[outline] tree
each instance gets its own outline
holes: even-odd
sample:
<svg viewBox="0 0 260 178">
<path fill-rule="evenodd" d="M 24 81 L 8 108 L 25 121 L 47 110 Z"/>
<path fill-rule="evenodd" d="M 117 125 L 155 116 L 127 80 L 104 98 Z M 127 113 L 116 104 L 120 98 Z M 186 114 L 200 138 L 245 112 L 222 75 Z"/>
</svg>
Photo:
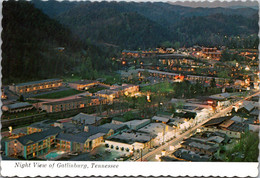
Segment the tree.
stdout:
<svg viewBox="0 0 260 178">
<path fill-rule="evenodd" d="M 225 155 L 226 161 L 233 162 L 258 162 L 259 148 L 258 150 L 259 138 L 258 133 L 251 132 L 247 131 L 241 135 L 241 138 L 235 146 L 230 150 L 225 153 Z"/>
<path fill-rule="evenodd" d="M 210 86 L 211 88 L 215 88 L 216 87 L 216 83 L 215 78 L 212 78 L 210 82 Z"/>
<path fill-rule="evenodd" d="M 20 95 L 19 97 L 19 101 L 22 102 L 26 101 L 25 100 L 23 95 Z"/>
<path fill-rule="evenodd" d="M 161 43 L 161 46 L 165 48 L 168 48 L 173 46 L 173 44 L 172 43 L 168 41 L 165 41 Z"/>
</svg>

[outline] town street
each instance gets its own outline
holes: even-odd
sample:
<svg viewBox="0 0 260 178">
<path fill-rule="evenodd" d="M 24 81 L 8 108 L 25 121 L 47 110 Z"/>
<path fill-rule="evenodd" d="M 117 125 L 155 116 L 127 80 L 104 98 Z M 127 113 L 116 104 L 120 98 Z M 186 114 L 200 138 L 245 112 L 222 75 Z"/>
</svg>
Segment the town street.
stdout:
<svg viewBox="0 0 260 178">
<path fill-rule="evenodd" d="M 232 110 L 233 106 L 233 105 L 237 105 L 237 104 L 246 100 L 252 97 L 256 96 L 260 94 L 260 92 L 258 92 L 254 94 L 246 97 L 244 99 L 240 100 L 219 112 L 205 120 L 194 127 L 191 128 L 187 131 L 182 134 L 178 137 L 174 139 L 152 151 L 147 153 L 148 154 L 143 155 L 142 160 L 141 159 L 141 158 L 135 161 L 140 161 L 145 160 L 146 161 L 155 160 L 155 156 L 158 155 L 160 155 L 163 150 L 167 150 L 170 145 L 176 145 L 180 142 L 186 137 L 187 137 L 193 132 L 204 124 L 210 120 L 214 118 L 217 118 L 222 116 L 225 115 Z"/>
</svg>

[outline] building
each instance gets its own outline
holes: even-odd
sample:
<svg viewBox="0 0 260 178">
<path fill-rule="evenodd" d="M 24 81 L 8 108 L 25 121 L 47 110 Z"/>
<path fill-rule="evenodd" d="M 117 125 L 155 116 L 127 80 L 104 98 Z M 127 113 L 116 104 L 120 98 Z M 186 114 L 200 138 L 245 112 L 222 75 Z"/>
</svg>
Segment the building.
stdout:
<svg viewBox="0 0 260 178">
<path fill-rule="evenodd" d="M 77 134 L 65 133 L 60 133 L 57 137 L 57 143 L 56 147 L 60 150 L 62 150 L 68 152 L 84 152 L 89 151 L 103 143 L 103 137 L 107 134 L 102 132 L 97 133 L 93 130 L 90 131 L 89 128 L 88 129 L 84 129 L 86 130 Z"/>
<path fill-rule="evenodd" d="M 99 81 L 89 80 L 79 80 L 81 81 L 77 81 L 68 83 L 68 85 L 72 88 L 76 89 L 77 90 L 86 90 L 90 88 L 91 87 L 97 86 L 100 82 Z"/>
<path fill-rule="evenodd" d="M 198 140 L 195 140 L 191 138 L 186 140 L 182 143 L 182 146 L 183 148 L 194 152 L 198 152 L 209 155 L 213 155 L 218 149 L 219 148 L 218 144 L 210 143 L 211 142 L 206 142 Z"/>
<path fill-rule="evenodd" d="M 196 56 L 199 57 L 203 58 L 208 59 L 220 60 L 221 54 L 221 50 L 217 50 L 217 48 L 216 47 L 212 48 L 202 47 L 202 50 L 196 53 Z"/>
<path fill-rule="evenodd" d="M 179 74 L 167 72 L 165 72 L 154 70 L 138 69 L 137 70 L 139 74 L 139 78 L 141 78 L 143 73 L 146 72 L 147 72 L 151 75 L 150 76 L 162 78 L 175 79 L 175 76 L 179 76 Z"/>
<path fill-rule="evenodd" d="M 41 156 L 43 156 L 56 148 L 58 151 L 73 152 L 82 152 L 89 151 L 93 149 L 103 143 L 105 138 L 112 136 L 117 133 L 123 131 L 127 129 L 127 127 L 123 125 L 106 124 L 102 126 L 84 125 L 85 124 L 80 125 L 72 123 L 64 122 L 66 123 L 57 122 L 53 123 L 47 120 L 33 124 L 27 128 L 27 135 L 16 138 L 5 142 L 5 150 L 6 156 L 15 157 L 22 157 L 26 159 L 29 159 Z"/>
<path fill-rule="evenodd" d="M 34 93 L 38 93 L 36 92 L 52 89 L 54 89 L 62 86 L 62 80 L 60 79 L 45 79 L 47 80 L 34 81 L 32 82 L 22 83 L 15 85 L 10 85 L 9 88 L 11 91 L 17 94 Z"/>
<path fill-rule="evenodd" d="M 160 122 L 164 124 L 168 123 L 170 119 L 168 118 L 156 116 L 153 116 L 152 119 L 152 121 L 156 122 Z"/>
<path fill-rule="evenodd" d="M 122 56 L 127 57 L 134 57 L 135 58 L 140 57 L 142 52 L 138 51 L 123 50 L 122 52 Z"/>
<path fill-rule="evenodd" d="M 2 86 L 1 88 L 1 99 L 3 100 L 8 98 L 6 94 L 6 92 L 4 88 Z"/>
<path fill-rule="evenodd" d="M 114 117 L 111 122 L 112 124 L 116 124 L 119 125 L 125 123 L 123 122 L 127 122 L 125 121 L 127 120 L 122 117 Z"/>
<path fill-rule="evenodd" d="M 112 100 L 117 97 L 119 97 L 119 92 L 117 91 L 112 90 L 108 89 L 104 89 L 106 90 L 101 90 L 95 93 L 95 97 L 96 96 L 102 97 L 107 99 L 110 103 L 114 101 Z"/>
<path fill-rule="evenodd" d="M 138 130 L 138 129 L 143 127 L 150 123 L 150 119 L 144 119 L 142 120 L 134 120 L 122 123 L 124 124 L 122 125 L 127 125 L 130 129 L 134 130 Z"/>
<path fill-rule="evenodd" d="M 81 113 L 79 113 L 79 114 L 73 117 L 72 119 L 72 123 L 74 123 L 80 125 L 96 125 L 94 126 L 100 125 L 100 124 L 103 119 L 102 117 L 99 117 L 87 114 Z"/>
<path fill-rule="evenodd" d="M 215 79 L 216 83 L 216 84 L 221 85 L 225 84 L 225 83 L 229 82 L 229 80 L 224 78 L 213 77 L 205 76 L 191 75 L 187 75 L 186 78 L 186 80 L 188 80 L 192 82 L 198 82 L 196 81 L 203 83 L 210 83 L 213 78 Z"/>
<path fill-rule="evenodd" d="M 229 116 L 225 117 L 216 118 L 212 119 L 204 124 L 199 130 L 202 131 L 218 132 L 226 134 L 228 137 L 233 138 L 241 138 L 241 134 L 249 129 L 249 125 L 247 123 L 243 123 L 232 120 L 231 119 L 235 117 Z"/>
<path fill-rule="evenodd" d="M 49 120 L 42 120 L 44 121 L 37 122 L 32 124 L 28 126 L 27 127 L 27 134 L 31 134 L 37 132 L 41 132 L 45 130 L 47 130 L 51 128 L 53 128 L 53 126 L 55 126 L 53 121 Z"/>
<path fill-rule="evenodd" d="M 97 96 L 105 98 L 110 102 L 113 102 L 113 99 L 123 95 L 132 95 L 139 91 L 139 87 L 138 85 L 126 84 L 122 84 L 122 86 L 111 86 L 110 89 L 101 90 L 95 93 L 95 96 Z"/>
<path fill-rule="evenodd" d="M 171 139 L 175 136 L 176 132 L 176 130 L 174 128 L 162 123 L 151 123 L 137 130 L 140 132 L 148 133 L 152 135 L 154 135 L 155 139 L 154 138 L 154 143 L 157 145 L 161 144 Z"/>
<path fill-rule="evenodd" d="M 56 141 L 56 137 L 61 130 L 61 129 L 57 127 L 54 127 L 47 130 L 41 132 L 37 132 L 17 138 L 9 141 L 5 142 L 5 154 L 6 156 L 15 157 L 22 157 L 26 159 L 30 159 L 48 153 L 51 149 L 55 148 Z"/>
<path fill-rule="evenodd" d="M 94 106 L 102 104 L 107 104 L 108 102 L 105 98 L 97 97 L 81 97 L 83 98 L 78 98 L 74 99 L 64 100 L 55 102 L 43 103 L 41 107 L 41 108 L 49 113 L 50 112 L 58 112 L 70 110 L 75 109 L 86 108 L 84 107 Z"/>
<path fill-rule="evenodd" d="M 124 151 L 133 153 L 135 151 L 139 152 L 144 149 L 147 148 L 152 148 L 153 146 L 153 136 L 149 134 L 141 132 L 134 132 L 129 130 L 124 132 L 117 134 L 107 138 L 106 137 L 105 144 L 107 148 L 116 150 L 120 151 Z"/>
<path fill-rule="evenodd" d="M 3 105 L 2 108 L 2 110 L 10 113 L 14 113 L 21 112 L 29 110 L 31 110 L 35 107 L 33 105 L 28 103 L 29 102 L 18 102 L 16 103 L 7 105 Z"/>
</svg>

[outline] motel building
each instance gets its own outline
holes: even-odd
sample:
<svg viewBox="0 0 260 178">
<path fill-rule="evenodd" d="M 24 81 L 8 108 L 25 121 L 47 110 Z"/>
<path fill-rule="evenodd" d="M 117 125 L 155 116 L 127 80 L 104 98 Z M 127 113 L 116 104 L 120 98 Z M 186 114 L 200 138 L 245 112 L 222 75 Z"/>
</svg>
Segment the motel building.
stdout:
<svg viewBox="0 0 260 178">
<path fill-rule="evenodd" d="M 27 135 L 5 142 L 5 154 L 6 156 L 15 157 L 22 157 L 26 159 L 29 159 L 43 155 L 49 152 L 50 150 L 55 148 L 56 141 L 56 137 L 61 130 L 61 129 L 57 127 L 53 127 L 53 128 L 46 130 L 42 132 L 38 132 L 28 135 Z"/>
<path fill-rule="evenodd" d="M 99 81 L 85 80 L 79 80 L 81 81 L 77 81 L 68 83 L 68 85 L 72 88 L 76 89 L 77 90 L 88 90 L 90 88 L 99 84 Z"/>
<path fill-rule="evenodd" d="M 89 97 L 85 98 L 79 98 L 66 100 L 54 102 L 51 102 L 42 104 L 41 108 L 47 112 L 49 113 L 52 112 L 58 112 L 65 111 L 69 110 L 76 109 L 84 108 L 90 106 L 95 106 L 101 104 L 107 104 L 108 101 L 104 98 L 99 97 Z"/>
<path fill-rule="evenodd" d="M 32 93 L 38 93 L 36 92 L 41 91 L 49 89 L 54 89 L 62 86 L 62 80 L 60 79 L 45 79 L 47 80 L 36 81 L 24 83 L 22 83 L 15 85 L 10 85 L 9 88 L 11 91 L 17 94 Z"/>
</svg>

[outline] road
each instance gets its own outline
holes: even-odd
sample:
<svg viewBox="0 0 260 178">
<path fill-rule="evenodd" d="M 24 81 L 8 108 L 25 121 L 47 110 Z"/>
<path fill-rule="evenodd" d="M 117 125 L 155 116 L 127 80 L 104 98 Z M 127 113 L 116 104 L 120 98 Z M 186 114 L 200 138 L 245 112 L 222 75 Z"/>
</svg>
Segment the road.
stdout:
<svg viewBox="0 0 260 178">
<path fill-rule="evenodd" d="M 204 124 L 210 120 L 214 118 L 220 117 L 227 114 L 228 112 L 232 110 L 233 106 L 233 105 L 237 105 L 237 104 L 246 100 L 250 98 L 260 94 L 260 92 L 258 92 L 245 98 L 234 103 L 228 107 L 224 109 L 220 112 L 219 112 L 207 119 L 200 123 L 194 127 L 191 128 L 187 131 L 183 133 L 178 137 L 161 146 L 156 149 L 152 151 L 147 153 L 148 154 L 143 155 L 142 160 L 154 160 L 155 156 L 156 155 L 161 154 L 161 153 L 165 148 L 165 150 L 171 145 L 176 145 L 186 137 L 187 137 L 193 132 Z M 139 159 L 135 161 L 141 161 L 141 158 L 139 158 Z"/>
</svg>

